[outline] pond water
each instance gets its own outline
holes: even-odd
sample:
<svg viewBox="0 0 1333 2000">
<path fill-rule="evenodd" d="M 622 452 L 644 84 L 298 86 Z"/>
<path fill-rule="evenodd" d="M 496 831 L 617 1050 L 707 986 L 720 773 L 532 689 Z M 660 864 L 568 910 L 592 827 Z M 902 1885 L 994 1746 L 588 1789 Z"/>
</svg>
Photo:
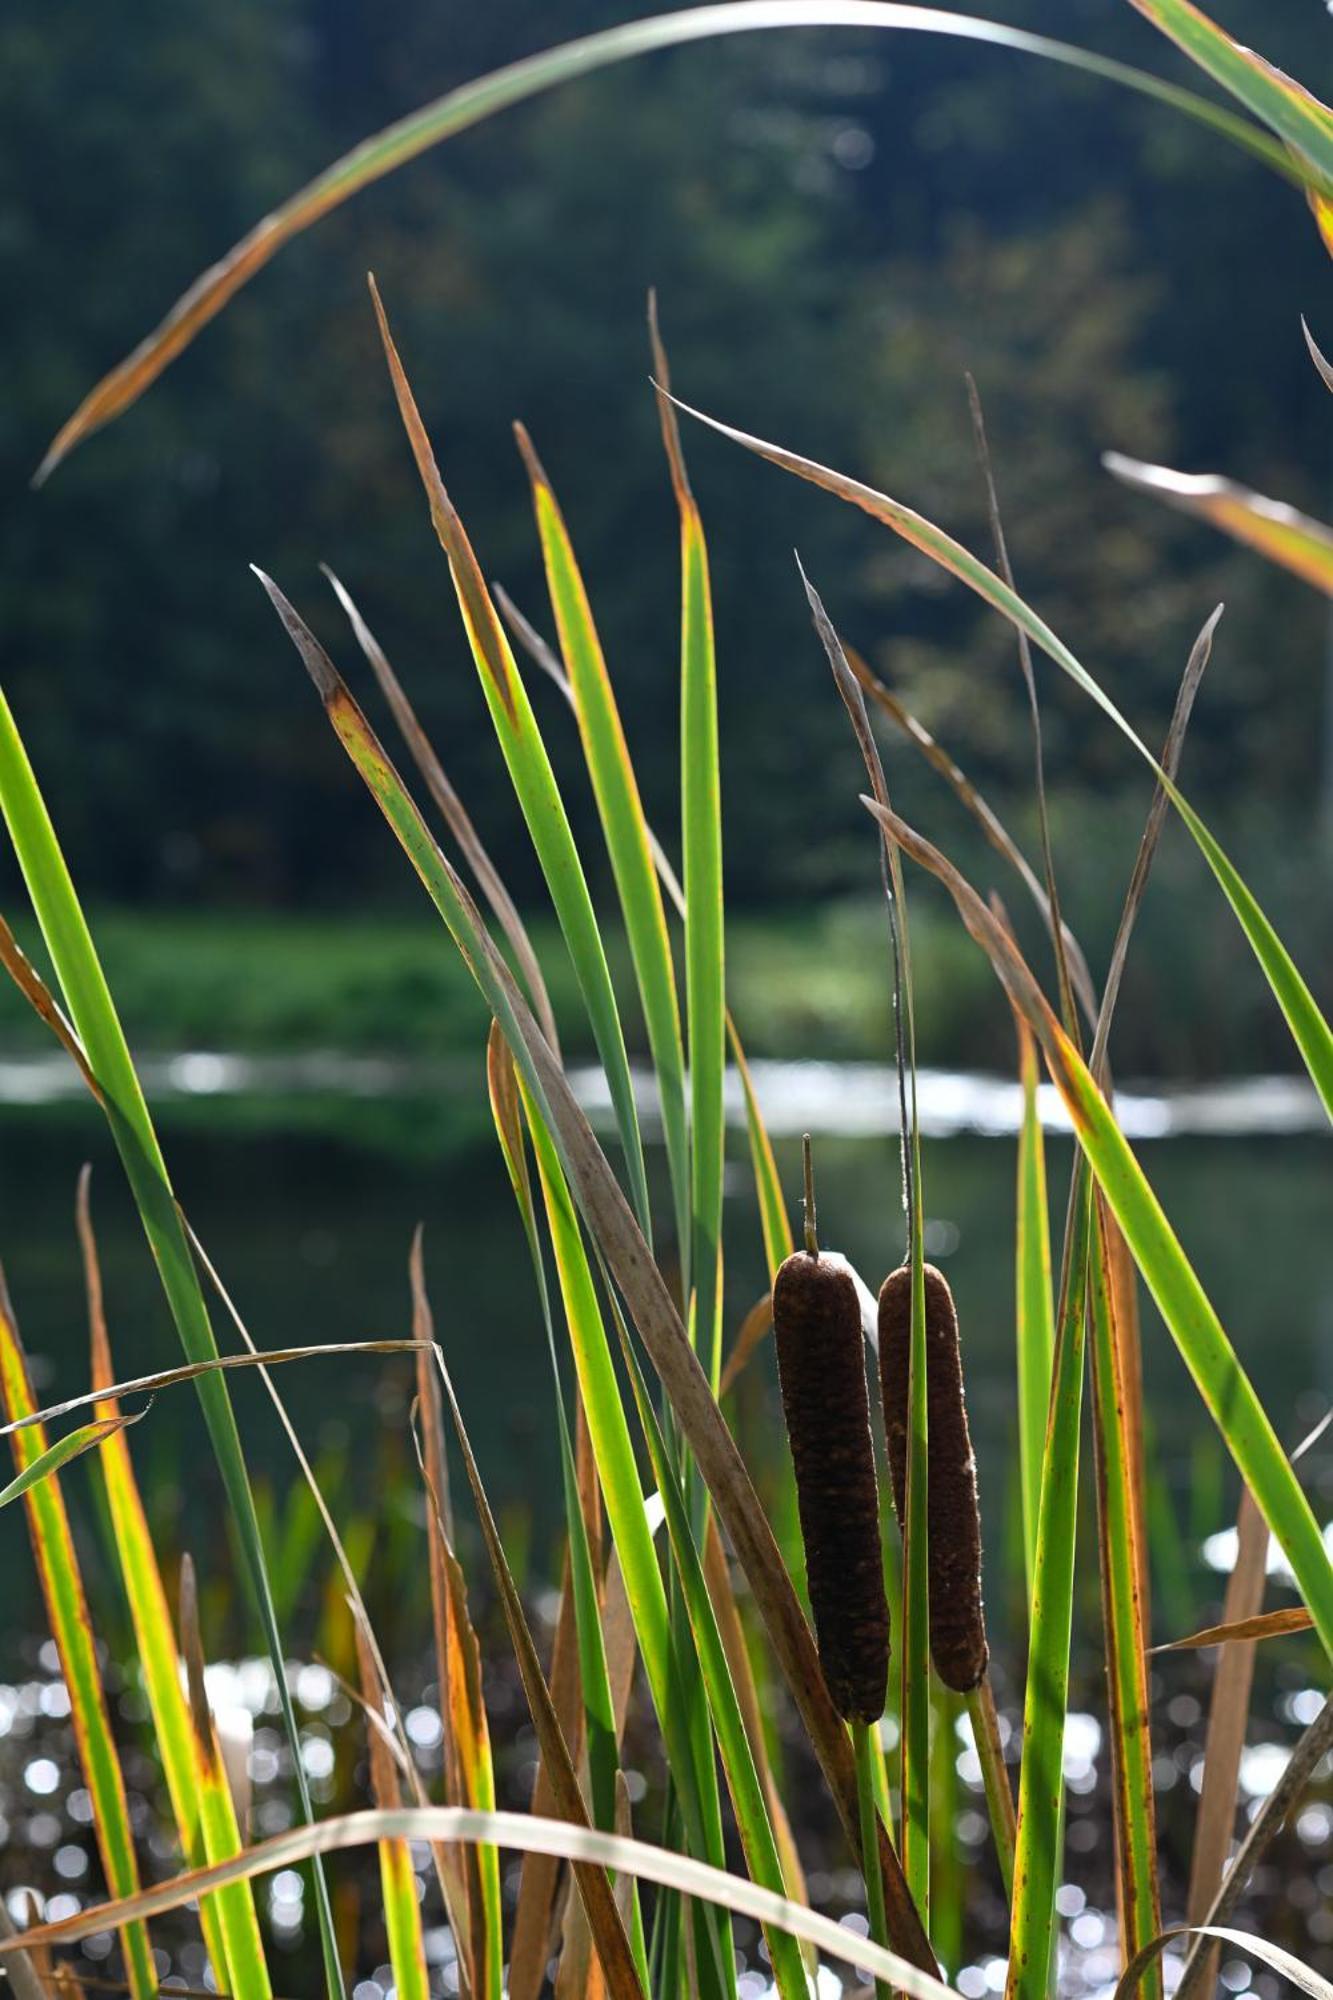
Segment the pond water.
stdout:
<svg viewBox="0 0 1333 2000">
<path fill-rule="evenodd" d="M 320 1059 L 263 1074 L 205 1054 L 147 1065 L 179 1197 L 260 1347 L 404 1336 L 410 1331 L 405 1259 L 412 1230 L 422 1220 L 436 1320 L 488 1486 L 538 1577 L 549 1573 L 559 1512 L 549 1368 L 529 1263 L 475 1074 L 425 1077 Z M 1313 1095 L 1292 1081 L 1258 1079 L 1203 1093 L 1124 1092 L 1120 1109 L 1148 1173 L 1283 1437 L 1293 1438 L 1333 1400 L 1333 1262 L 1328 1253 L 1333 1154 Z M 7 1143 L 0 1150 L 0 1251 L 44 1402 L 86 1387 L 86 1331 L 71 1211 L 79 1162 L 94 1161 L 94 1197 L 116 1366 L 122 1377 L 172 1365 L 179 1355 L 132 1206 L 100 1118 L 85 1101 L 64 1099 L 66 1069 L 31 1061 L 0 1069 Z M 1015 1447 L 1012 1236 L 1016 1092 L 1002 1079 L 933 1074 L 921 1080 L 929 1253 L 948 1270 L 958 1299 L 990 1551 L 997 1560 L 1013 1549 Z M 799 1131 L 816 1130 L 821 1232 L 874 1285 L 903 1249 L 891 1074 L 872 1067 L 765 1064 L 757 1074 L 794 1213 L 799 1185 Z M 384 1496 L 410 1487 L 410 1359 L 354 1356 L 288 1366 L 280 1387 L 305 1444 L 336 1480 L 339 1518 L 382 1515 Z M 1161 1561 L 1177 1576 L 1176 1616 L 1186 1616 L 1202 1537 L 1226 1526 L 1235 1502 L 1205 1414 L 1164 1329 L 1147 1308 L 1144 1339 Z M 220 1489 L 192 1390 L 167 1390 L 135 1434 L 134 1452 L 164 1534 L 208 1552 L 221 1533 Z M 743 1131 L 733 1130 L 727 1182 L 728 1324 L 733 1330 L 765 1284 Z M 295 1477 L 291 1453 L 257 1378 L 231 1378 L 250 1461 L 280 1502 Z M 745 1448 L 762 1457 L 780 1439 L 771 1358 L 761 1358 L 739 1416 Z M 1053 1132 L 1048 1157 L 1057 1243 L 1072 1146 Z M 24 1531 L 17 1509 L 0 1527 L 14 1556 Z M 598 1117 L 598 1079 L 581 1078 L 585 1099 Z M 240 1345 L 218 1317 L 223 1345 Z"/>
<path fill-rule="evenodd" d="M 180 1200 L 261 1348 L 401 1336 L 410 1332 L 406 1256 L 414 1224 L 423 1221 L 437 1326 L 511 1558 L 547 1644 L 561 1516 L 548 1358 L 527 1257 L 475 1069 L 427 1074 L 327 1058 L 258 1067 L 203 1053 L 145 1065 Z M 1259 1079 L 1204 1093 L 1123 1092 L 1119 1105 L 1140 1157 L 1284 1439 L 1297 1439 L 1333 1402 L 1333 1268 L 1328 1237 L 1333 1158 L 1322 1115 L 1299 1084 Z M 122 1377 L 172 1365 L 179 1355 L 137 1219 L 100 1116 L 49 1063 L 0 1064 L 0 1251 L 44 1402 L 81 1392 L 87 1381 L 85 1313 L 71 1212 L 79 1163 L 90 1158 L 115 1363 Z M 1015 1091 L 1002 1079 L 933 1074 L 920 1080 L 929 1253 L 948 1270 L 960 1308 L 985 1528 L 992 1671 L 1006 1727 L 1017 1731 L 1024 1633 L 1017 1509 L 1012 1257 Z M 410 1437 L 411 1359 L 350 1356 L 289 1365 L 277 1379 L 351 1552 L 381 1644 L 420 1719 L 433 1724 L 422 1511 Z M 0 1644 L 0 1819 L 12 1815 L 11 1865 L 46 1894 L 73 1869 L 95 1882 L 67 1722 L 17 1506 L 0 1519 L 7 1612 Z M 873 1284 L 903 1250 L 892 1074 L 871 1067 L 756 1066 L 784 1183 L 796 1213 L 802 1128 L 817 1133 L 821 1235 Z M 1146 1309 L 1143 1340 L 1149 1414 L 1154 1638 L 1177 1637 L 1215 1614 L 1236 1490 L 1205 1412 L 1162 1326 Z M 1090 1511 L 1081 1560 L 1065 1771 L 1069 1789 L 1063 1992 L 1105 1992 L 1117 1966 L 1096 1569 Z M 211 1658 L 234 1661 L 253 1647 L 217 1475 L 193 1391 L 163 1391 L 131 1440 L 163 1566 L 189 1547 L 199 1565 Z M 265 1528 L 281 1625 L 303 1658 L 339 1659 L 349 1645 L 339 1587 L 263 1384 L 249 1371 L 230 1378 Z M 1191 1849 L 1209 1656 L 1186 1652 L 1153 1663 L 1154 1777 L 1168 1912 L 1178 1916 Z M 142 1699 L 115 1666 L 131 1642 L 90 1461 L 64 1473 L 134 1801 L 145 1825 L 160 1787 L 142 1738 Z M 1333 1891 L 1333 1808 L 1322 1788 L 1257 1883 L 1265 1930 L 1318 1964 L 1322 1885 Z M 1245 1802 L 1252 1812 L 1319 1703 L 1317 1648 L 1298 1638 L 1261 1651 Z M 958 1917 L 970 1954 L 960 1991 L 996 1991 L 1006 1927 L 966 1744 L 958 1752 Z M 531 1781 L 531 1735 L 464 1507 L 459 1535 L 482 1635 L 502 1803 L 521 1808 Z M 782 1737 L 812 1889 L 825 1907 L 856 1912 L 859 1894 L 789 1716 Z M 324 1758 L 315 1791 L 322 1810 L 361 1802 L 334 1742 L 360 1743 L 355 1716 L 322 1666 L 298 1672 L 309 1746 Z M 253 1660 L 213 1690 L 242 1736 L 252 1727 L 257 1829 L 276 1832 L 290 1817 L 289 1787 L 268 1694 L 242 1716 L 226 1681 L 267 1686 L 265 1665 Z M 761 1244 L 738 1105 L 726 1183 L 729 1331 L 764 1288 Z M 762 1353 L 740 1381 L 732 1416 L 762 1492 L 773 1492 L 784 1449 L 771 1353 Z M 272 1883 L 264 1906 L 284 1990 L 312 1990 L 314 1944 L 286 1874 Z M 1333 1516 L 1333 1458 L 1327 1439 L 1302 1467 L 1324 1521 Z M 1053 1129 L 1047 1157 L 1057 1237 L 1073 1144 Z M 160 1930 L 186 1973 L 200 1973 L 199 1947 L 188 1928 Z M 653 1799 L 661 1775 L 648 1738 L 634 1748 Z M 586 1103 L 600 1116 L 598 1079 L 579 1078 Z M 1276 1984 L 1259 1973 L 1250 1990 L 1277 2000 Z M 660 1147 L 650 1162 L 666 1214 Z M 217 1315 L 222 1345 L 241 1344 Z"/>
</svg>

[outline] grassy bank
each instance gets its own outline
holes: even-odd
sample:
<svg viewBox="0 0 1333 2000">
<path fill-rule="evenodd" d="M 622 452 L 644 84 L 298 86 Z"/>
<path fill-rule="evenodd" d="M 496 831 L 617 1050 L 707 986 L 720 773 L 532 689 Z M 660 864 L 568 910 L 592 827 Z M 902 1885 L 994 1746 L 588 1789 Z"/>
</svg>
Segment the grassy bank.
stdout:
<svg viewBox="0 0 1333 2000">
<path fill-rule="evenodd" d="M 488 1024 L 468 973 L 426 914 L 101 910 L 93 925 L 134 1046 L 148 1053 L 208 1048 L 255 1055 L 335 1050 L 431 1061 L 478 1060 Z M 1139 950 L 1129 969 L 1116 1049 L 1121 1074 L 1183 1078 L 1290 1068 L 1291 1055 L 1224 906 L 1199 899 L 1193 858 L 1178 845 L 1161 857 L 1161 877 L 1143 915 Z M 770 1056 L 883 1059 L 892 1045 L 883 914 L 872 901 L 833 900 L 789 912 L 733 914 L 728 921 L 728 991 L 752 1052 Z M 913 926 L 923 941 L 917 972 L 921 1057 L 925 1063 L 1004 1070 L 1014 1061 L 1009 1018 L 983 959 L 928 888 L 914 898 Z M 1086 838 L 1067 904 L 1097 972 L 1126 850 L 1110 828 Z M 554 924 L 534 916 L 528 920 L 570 1053 L 592 1053 L 570 965 Z M 47 1048 L 41 1026 L 15 996 L 0 1006 L 0 1054 Z M 623 935 L 608 922 L 605 941 L 619 992 L 634 992 Z M 1274 841 L 1267 907 L 1282 910 L 1282 849 Z M 627 1006 L 626 1033 L 633 1052 L 646 1053 L 642 1021 Z M 1321 925 L 1293 909 L 1289 929 L 1317 939 Z M 1309 964 L 1318 986 L 1329 982 L 1328 946 Z M 1035 956 L 1043 949 L 1022 909 L 1012 910 Z M 25 947 L 41 958 L 36 930 L 19 926 Z M 1182 955 L 1175 942 L 1187 920 L 1192 951 Z"/>
</svg>

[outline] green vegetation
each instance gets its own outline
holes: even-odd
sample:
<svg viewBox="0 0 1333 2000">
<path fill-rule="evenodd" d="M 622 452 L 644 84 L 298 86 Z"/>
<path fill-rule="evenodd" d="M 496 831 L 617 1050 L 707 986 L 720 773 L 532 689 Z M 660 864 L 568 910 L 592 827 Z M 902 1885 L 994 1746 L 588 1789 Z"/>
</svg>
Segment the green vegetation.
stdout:
<svg viewBox="0 0 1333 2000">
<path fill-rule="evenodd" d="M 427 922 L 409 912 L 333 915 L 216 909 L 192 912 L 111 907 L 93 913 L 94 931 L 133 1046 L 143 1055 L 200 1049 L 247 1054 L 374 1053 L 421 1060 L 462 1059 L 473 1065 L 486 1017 L 464 968 Z M 1292 1059 L 1260 983 L 1246 968 L 1244 943 L 1224 908 L 1200 901 L 1201 866 L 1178 833 L 1165 842 L 1126 976 L 1126 1001 L 1116 1047 L 1124 1076 L 1183 1079 L 1291 1068 Z M 883 1061 L 890 1024 L 887 942 L 881 909 L 864 894 L 728 918 L 728 987 L 753 1055 Z M 915 915 L 923 1063 L 1007 1072 L 1013 1059 L 1008 1015 L 983 964 L 941 907 L 925 901 Z M 1066 910 L 1081 936 L 1109 936 L 1124 856 L 1137 834 L 1128 809 L 1088 810 L 1062 880 Z M 571 970 L 551 919 L 528 917 L 566 1047 L 581 1058 L 593 1050 Z M 1249 876 L 1284 936 L 1318 926 L 1318 878 L 1275 862 Z M 602 927 L 633 1056 L 648 1058 L 623 935 L 609 919 Z M 960 814 L 953 815 L 950 848 L 972 880 L 1008 890 L 1000 867 Z M 16 1053 L 48 1047 L 40 1024 L 12 1005 L 4 1010 L 3 1047 Z M 887 740 L 894 795 L 924 791 L 929 811 L 941 808 Z M 1014 905 L 1012 916 L 1039 961 L 1044 944 L 1033 914 Z M 1198 956 L 1173 949 L 1186 909 Z M 35 927 L 18 925 L 24 947 L 40 952 Z M 847 783 L 855 782 L 854 752 L 838 759 Z M 1057 847 L 1066 822 L 1056 815 Z"/>
<path fill-rule="evenodd" d="M 396 844 L 439 923 L 330 931 L 307 964 L 295 935 L 238 924 L 228 958 L 214 933 L 173 925 L 124 934 L 144 1022 L 212 1020 L 199 1040 L 308 1049 L 315 1022 L 335 1022 L 341 1046 L 443 1056 L 471 1046 L 479 1069 L 487 1021 L 487 1091 L 554 1361 L 566 1556 L 550 1664 L 544 1662 L 475 1458 L 448 1362 L 450 1325 L 437 1341 L 421 1234 L 410 1257 L 415 1399 L 399 1417 L 416 1455 L 415 1509 L 349 1549 L 271 1375 L 263 1373 L 306 1480 L 336 1611 L 319 1636 L 342 1679 L 358 1682 L 368 1734 L 371 1806 L 323 1816 L 287 1666 L 293 1596 L 313 1544 L 276 1524 L 251 1479 L 217 1329 L 255 1348 L 175 1193 L 91 925 L 9 703 L 0 697 L 0 805 L 41 939 L 41 966 L 0 926 L 0 961 L 106 1117 L 186 1362 L 138 1390 L 193 1381 L 203 1407 L 295 1798 L 283 1826 L 242 1826 L 204 1673 L 208 1636 L 191 1560 L 172 1624 L 120 1402 L 139 1391 L 112 1381 L 86 1181 L 78 1211 L 93 1333 L 95 1389 L 37 1409 L 16 1318 L 0 1288 L 0 1373 L 19 1482 L 105 1866 L 107 1895 L 0 1941 L 18 1989 L 52 1978 L 47 1955 L 98 1934 L 118 1932 L 134 2000 L 158 1983 L 149 1925 L 203 1897 L 214 1982 L 239 2000 L 267 2000 L 272 1980 L 253 1878 L 310 1867 L 320 1964 L 331 2000 L 360 1974 L 326 1880 L 326 1857 L 372 1848 L 380 1869 L 384 1935 L 400 1992 L 431 1989 L 418 1898 L 439 1889 L 458 1983 L 475 2000 L 536 2000 L 553 1955 L 559 1992 L 614 2000 L 740 2000 L 737 1919 L 760 1923 L 779 2000 L 806 2000 L 810 1945 L 873 1977 L 880 1992 L 953 2000 L 969 1885 L 999 1881 L 1008 2000 L 1049 2000 L 1070 1805 L 1069 1726 L 1075 1628 L 1099 1597 L 1110 1747 L 1113 1891 L 1123 1990 L 1166 1991 L 1148 1654 L 1154 1623 L 1140 1294 L 1150 1297 L 1300 1601 L 1275 1620 L 1244 1618 L 1203 1636 L 1299 1646 L 1321 1687 L 1333 1654 L 1333 1562 L 1305 1478 L 1117 1119 L 1109 1062 L 1120 986 L 1160 839 L 1181 821 L 1292 1068 L 1303 1068 L 1333 1112 L 1333 1033 L 1297 964 L 1311 938 L 1270 910 L 1177 782 L 1209 622 L 1159 755 L 1017 586 L 992 491 L 993 565 L 903 499 L 710 419 L 732 441 L 865 513 L 992 612 L 1034 687 L 1028 643 L 1147 761 L 1156 787 L 1101 977 L 1057 921 L 1076 910 L 1054 860 L 1090 842 L 1068 803 L 1048 825 L 1040 741 L 1034 787 L 1044 881 L 1029 866 L 1007 888 L 1021 929 L 970 878 L 978 838 L 1018 854 L 954 766 L 948 812 L 970 816 L 967 843 L 928 840 L 910 786 L 889 785 L 868 708 L 878 691 L 808 580 L 810 691 L 785 716 L 795 781 L 820 753 L 804 721 L 826 706 L 839 748 L 813 783 L 788 782 L 777 801 L 797 840 L 817 832 L 826 785 L 855 803 L 853 845 L 886 906 L 727 936 L 721 834 L 731 794 L 765 788 L 762 762 L 722 785 L 725 636 L 715 626 L 707 501 L 695 497 L 654 323 L 658 414 L 679 518 L 679 789 L 682 888 L 641 786 L 575 548 L 536 458 L 528 453 L 560 661 L 505 618 L 436 460 L 428 397 L 419 405 L 372 279 L 377 328 L 409 450 L 550 916 L 529 939 L 502 882 L 446 814 L 447 848 L 331 655 L 277 581 L 255 571 L 377 819 L 358 838 Z M 996 1295 L 1017 1296 L 1018 1494 L 1007 1589 L 1027 1603 L 1015 1801 L 982 1625 L 965 1354 L 948 1286 L 928 1264 L 916 1068 L 963 976 L 963 948 L 993 976 L 1019 1026 L 1019 1070 L 1028 1089 L 1012 1265 Z M 883 1323 L 885 1418 L 899 1531 L 885 1530 L 863 1363 L 860 1292 L 820 1243 L 807 1141 L 803 1248 L 725 1357 L 725 1044 L 742 1073 L 756 1031 L 808 1050 L 811 1008 L 826 1041 L 894 1048 L 901 1105 L 902 1214 L 884 1214 L 879 1267 L 900 1273 Z M 910 30 L 912 8 L 756 0 L 561 49 L 440 101 L 296 194 L 271 226 L 244 240 L 80 407 L 47 461 L 124 412 L 274 251 L 376 177 L 510 99 L 675 39 L 824 22 Z M 143 1890 L 126 1786 L 102 1691 L 62 1474 L 87 1456 L 104 1474 L 107 1526 L 125 1583 L 185 1869 Z M 1134 1 L 1238 102 L 1238 113 L 1151 86 L 1333 232 L 1333 114 L 1181 0 Z M 1265 1934 L 1230 1920 L 1251 1872 L 1328 1746 L 1327 1703 L 1222 1878 L 1240 1761 L 1202 1796 L 1194 1828 L 1220 1859 L 1194 1883 L 1185 1981 L 1220 1938 L 1324 2000 L 1329 1986 Z M 445 1445 L 451 1420 L 537 1756 L 529 1814 L 502 1813 L 480 1624 L 470 1606 Z M 430 1621 L 440 1750 L 430 1781 L 361 1590 L 373 1543 L 396 1528 L 416 1536 L 421 1622 Z M 868 1937 L 812 1909 L 790 1805 L 815 1785 L 865 1886 Z M 807 1549 L 793 1526 L 791 1458 L 748 1461 L 739 1392 L 775 1312 Z M 989 1847 L 965 1876 L 952 1835 L 953 1696 L 963 1695 L 989 1816 Z M 1058 1266 L 1040 1126 L 1030 1111 L 1038 1055 L 1077 1136 Z M 770 1272 L 793 1239 L 760 1106 L 746 1095 L 756 1199 Z M 595 1049 L 608 1079 L 616 1164 L 601 1147 L 571 1085 L 566 1055 L 540 1024 L 570 1023 L 570 1055 Z M 626 1050 L 647 1048 L 668 1136 L 666 1198 L 654 1201 Z M 487 1308 L 473 1245 L 447 1241 L 428 1267 L 449 1317 Z M 1313 580 L 1333 585 L 1303 529 L 1295 544 L 1256 536 L 1253 501 L 1228 491 L 1222 526 Z M 628 943 L 609 949 L 589 885 L 603 844 Z M 437 804 L 440 761 L 403 702 L 393 704 L 407 754 Z M 777 1768 L 765 1712 L 798 1724 L 805 1778 Z M 570 1862 L 570 1895 L 555 1870 L 526 1866 L 510 1912 L 498 1851 Z M 661 1780 L 649 1806 L 631 1792 L 632 1735 L 651 1739 Z M 934 1675 L 950 1615 L 968 1614 L 966 1657 Z M 548 721 L 527 690 L 552 672 L 574 713 Z M 584 759 L 602 839 L 565 805 Z M 507 1327 L 493 1327 L 491 1396 L 508 1395 Z M 1234 1681 L 1216 1676 L 1214 1720 L 1235 1735 Z M 823 1000 L 811 962 L 857 977 Z M 50 1423 L 93 1403 L 96 1415 L 51 1442 Z M 167 1693 L 173 1654 L 186 1665 L 187 1708 Z M 966 1565 L 957 1602 L 935 1593 L 955 1559 Z M 833 1333 L 848 1401 L 831 1408 Z M 985 30 L 1010 56 L 1051 50 Z M 245 703 L 233 719 L 248 752 L 258 731 Z M 486 904 L 516 953 L 513 968 L 490 934 Z M 642 1034 L 626 997 L 637 985 L 648 1021 Z"/>
</svg>

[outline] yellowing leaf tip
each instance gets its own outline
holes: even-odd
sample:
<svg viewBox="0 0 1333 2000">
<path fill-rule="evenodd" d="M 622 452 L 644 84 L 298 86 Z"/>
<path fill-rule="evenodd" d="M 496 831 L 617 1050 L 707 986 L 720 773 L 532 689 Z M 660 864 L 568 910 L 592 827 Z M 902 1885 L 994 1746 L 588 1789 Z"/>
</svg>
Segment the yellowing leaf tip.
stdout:
<svg viewBox="0 0 1333 2000">
<path fill-rule="evenodd" d="M 534 487 L 544 487 L 550 495 L 554 493 L 550 481 L 532 442 L 529 432 L 522 421 L 515 419 L 513 425 L 514 437 L 526 470 Z"/>
</svg>

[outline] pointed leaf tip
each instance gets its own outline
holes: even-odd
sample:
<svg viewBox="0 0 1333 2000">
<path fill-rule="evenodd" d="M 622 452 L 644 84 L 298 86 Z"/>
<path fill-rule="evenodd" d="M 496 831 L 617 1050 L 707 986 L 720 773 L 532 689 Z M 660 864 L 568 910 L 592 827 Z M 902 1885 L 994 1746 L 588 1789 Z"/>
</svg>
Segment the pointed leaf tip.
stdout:
<svg viewBox="0 0 1333 2000">
<path fill-rule="evenodd" d="M 264 571 L 252 563 L 250 568 L 265 590 L 322 698 L 328 703 L 342 688 L 341 678 L 328 655 L 282 591 Z"/>
<path fill-rule="evenodd" d="M 1301 315 L 1300 323 L 1307 348 L 1314 365 L 1326 387 L 1333 393 L 1333 366 L 1326 357 L 1315 340 L 1305 316 Z"/>
<path fill-rule="evenodd" d="M 553 492 L 551 482 L 537 453 L 525 424 L 516 418 L 513 423 L 513 431 L 517 447 L 530 480 L 534 486 L 544 486 L 548 492 Z"/>
</svg>

